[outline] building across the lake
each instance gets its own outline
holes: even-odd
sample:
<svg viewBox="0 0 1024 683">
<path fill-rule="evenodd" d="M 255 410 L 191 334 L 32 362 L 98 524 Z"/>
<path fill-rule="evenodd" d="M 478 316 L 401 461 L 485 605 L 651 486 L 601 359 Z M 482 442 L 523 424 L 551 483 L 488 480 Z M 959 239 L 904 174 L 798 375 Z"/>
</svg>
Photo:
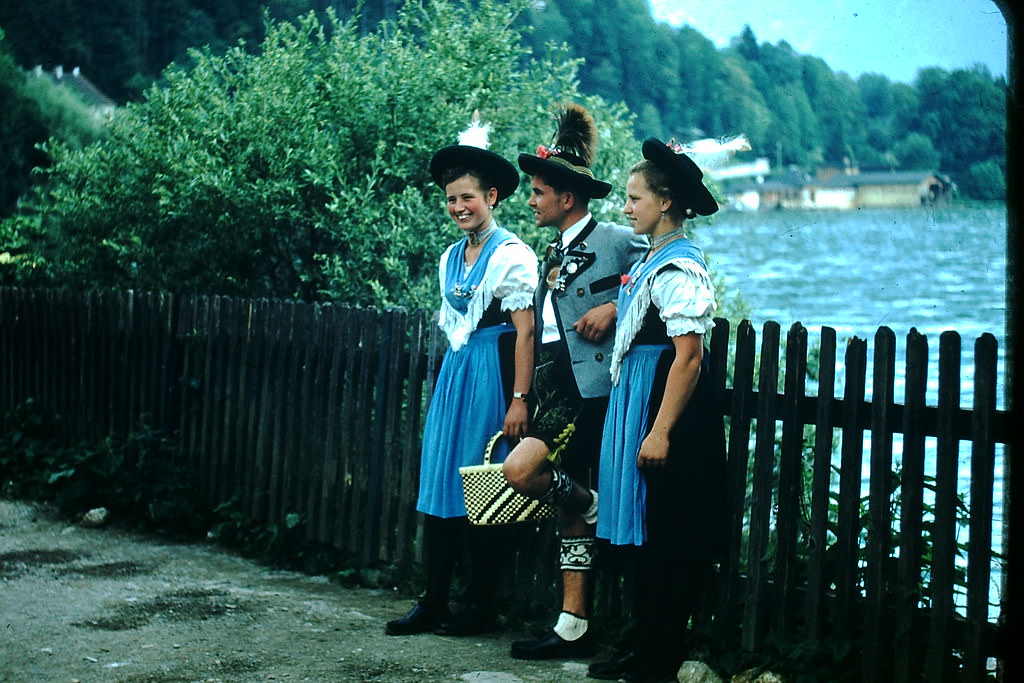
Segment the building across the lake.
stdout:
<svg viewBox="0 0 1024 683">
<path fill-rule="evenodd" d="M 755 165 L 748 166 L 761 172 L 748 175 L 734 171 L 726 173 L 710 172 L 710 176 L 718 182 L 728 208 L 739 210 L 793 209 L 818 209 L 847 210 L 863 208 L 893 208 L 940 204 L 949 200 L 954 186 L 948 177 L 929 170 L 894 171 L 890 170 L 860 172 L 857 168 L 820 172 L 814 177 L 797 170 L 789 170 L 777 173 L 766 173 L 767 161 L 762 159 Z"/>
</svg>

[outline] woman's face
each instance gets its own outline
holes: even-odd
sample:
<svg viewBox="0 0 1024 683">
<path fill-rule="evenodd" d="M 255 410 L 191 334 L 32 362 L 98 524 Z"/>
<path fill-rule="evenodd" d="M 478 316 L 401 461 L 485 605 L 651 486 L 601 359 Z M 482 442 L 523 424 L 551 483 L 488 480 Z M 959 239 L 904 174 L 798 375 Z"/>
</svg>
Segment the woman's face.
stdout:
<svg viewBox="0 0 1024 683">
<path fill-rule="evenodd" d="M 497 202 L 497 190 L 493 187 L 485 192 L 476 178 L 467 174 L 460 177 L 447 184 L 445 188 L 447 199 L 448 212 L 457 226 L 465 232 L 477 232 L 487 227 L 491 221 L 492 213 L 491 207 Z"/>
<path fill-rule="evenodd" d="M 649 187 L 645 178 L 641 173 L 630 174 L 627 181 L 626 190 L 627 197 L 623 210 L 627 217 L 631 222 L 635 234 L 648 235 L 656 234 L 661 223 L 662 233 L 671 227 L 661 220 L 662 212 L 668 209 L 670 202 L 654 194 Z"/>
</svg>

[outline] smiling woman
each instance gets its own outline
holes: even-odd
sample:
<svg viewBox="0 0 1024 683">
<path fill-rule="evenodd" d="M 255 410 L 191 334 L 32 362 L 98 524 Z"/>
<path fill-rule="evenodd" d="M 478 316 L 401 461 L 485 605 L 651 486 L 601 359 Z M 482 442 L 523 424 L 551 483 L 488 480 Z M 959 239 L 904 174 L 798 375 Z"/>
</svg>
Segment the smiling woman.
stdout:
<svg viewBox="0 0 1024 683">
<path fill-rule="evenodd" d="M 469 526 L 459 467 L 479 465 L 488 442 L 497 431 L 512 439 L 522 437 L 527 425 L 526 395 L 531 387 L 533 368 L 533 294 L 537 283 L 536 256 L 517 236 L 498 226 L 493 212 L 499 202 L 514 193 L 520 179 L 514 165 L 487 148 L 487 128 L 475 120 L 455 145 L 444 147 L 432 156 L 429 167 L 431 177 L 445 192 L 448 214 L 465 236 L 445 250 L 438 263 L 441 306 L 438 323 L 449 341 L 424 426 L 417 510 L 424 514 L 427 577 L 424 595 L 405 616 L 387 622 L 388 635 L 409 635 L 433 631 L 452 636 L 472 635 L 492 630 L 497 624 L 496 588 L 502 573 L 494 568 L 504 566 L 513 549 L 503 528 Z M 464 542 L 469 546 L 470 581 L 465 609 L 456 615 L 449 614 L 449 593 Z M 499 450 L 496 462 L 505 457 Z"/>
</svg>

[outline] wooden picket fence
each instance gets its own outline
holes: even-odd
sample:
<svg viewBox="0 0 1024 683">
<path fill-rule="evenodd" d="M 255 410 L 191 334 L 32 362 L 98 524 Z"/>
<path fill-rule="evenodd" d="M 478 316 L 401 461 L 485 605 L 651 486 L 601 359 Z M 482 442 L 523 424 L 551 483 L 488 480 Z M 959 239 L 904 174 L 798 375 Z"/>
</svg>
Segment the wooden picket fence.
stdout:
<svg viewBox="0 0 1024 683">
<path fill-rule="evenodd" d="M 1008 532 L 997 514 L 998 445 L 1007 443 L 1009 414 L 996 408 L 998 360 L 995 337 L 985 333 L 974 345 L 971 407 L 961 408 L 961 340 L 951 331 L 938 340 L 938 404 L 927 405 L 929 340 L 913 331 L 906 337 L 903 403 L 896 402 L 897 347 L 894 332 L 882 327 L 875 333 L 871 367 L 866 339 L 849 339 L 841 356 L 834 330 L 824 327 L 815 346 L 799 323 L 783 339 L 777 322 L 764 324 L 759 345 L 753 325 L 719 320 L 709 341 L 717 394 L 727 414 L 730 483 L 734 493 L 730 550 L 717 575 L 717 600 L 709 601 L 697 622 L 702 631 L 754 651 L 771 635 L 852 641 L 862 651 L 860 681 L 981 681 L 997 659 L 998 607 L 990 605 L 991 586 L 1002 563 L 993 531 Z M 444 344 L 430 313 L 276 301 L 131 292 L 80 293 L 61 290 L 0 288 L 0 411 L 7 412 L 30 397 L 62 415 L 76 438 L 97 438 L 146 426 L 177 435 L 185 463 L 197 475 L 202 503 L 210 509 L 232 499 L 256 522 L 281 524 L 287 516 L 300 515 L 308 540 L 332 546 L 366 565 L 417 563 L 421 528 L 415 507 L 420 431 Z M 523 532 L 509 594 L 556 595 L 553 530 L 539 524 Z M 621 615 L 625 602 L 605 580 L 599 613 Z M 969 490 L 958 490 L 959 462 L 970 463 Z M 808 364 L 817 369 L 812 393 L 808 388 Z"/>
</svg>

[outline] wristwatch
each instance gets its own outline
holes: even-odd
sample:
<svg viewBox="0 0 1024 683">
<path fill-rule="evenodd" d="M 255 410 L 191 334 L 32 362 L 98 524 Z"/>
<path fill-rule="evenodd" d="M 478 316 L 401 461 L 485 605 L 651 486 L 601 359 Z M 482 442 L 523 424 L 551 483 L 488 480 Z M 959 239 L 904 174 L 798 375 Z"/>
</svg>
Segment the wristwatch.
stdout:
<svg viewBox="0 0 1024 683">
<path fill-rule="evenodd" d="M 526 400 L 526 395 L 525 393 L 516 391 L 517 392 L 513 392 L 512 397 L 514 399 L 520 399 L 524 401 Z"/>
</svg>

